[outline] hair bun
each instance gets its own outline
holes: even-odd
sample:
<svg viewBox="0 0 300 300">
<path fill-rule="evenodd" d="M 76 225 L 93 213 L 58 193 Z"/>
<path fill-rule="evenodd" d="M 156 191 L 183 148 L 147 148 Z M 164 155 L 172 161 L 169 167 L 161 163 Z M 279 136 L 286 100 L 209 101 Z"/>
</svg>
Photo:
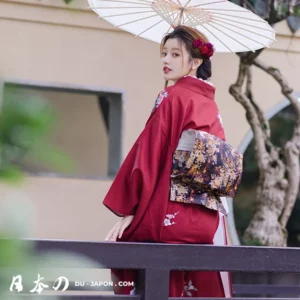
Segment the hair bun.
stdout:
<svg viewBox="0 0 300 300">
<path fill-rule="evenodd" d="M 212 74 L 211 67 L 211 60 L 209 59 L 203 59 L 203 60 L 202 64 L 198 67 L 197 72 L 197 77 L 202 79 L 205 80 L 209 79 L 210 78 Z"/>
</svg>

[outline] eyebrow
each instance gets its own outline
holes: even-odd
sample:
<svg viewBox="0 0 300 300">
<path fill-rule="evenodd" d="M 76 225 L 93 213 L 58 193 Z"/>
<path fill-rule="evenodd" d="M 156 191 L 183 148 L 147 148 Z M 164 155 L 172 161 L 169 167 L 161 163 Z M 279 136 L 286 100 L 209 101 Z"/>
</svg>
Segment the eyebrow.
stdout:
<svg viewBox="0 0 300 300">
<path fill-rule="evenodd" d="M 171 48 L 171 50 L 176 50 L 181 51 L 181 49 L 177 48 Z M 165 47 L 163 47 L 163 49 L 168 49 Z"/>
</svg>

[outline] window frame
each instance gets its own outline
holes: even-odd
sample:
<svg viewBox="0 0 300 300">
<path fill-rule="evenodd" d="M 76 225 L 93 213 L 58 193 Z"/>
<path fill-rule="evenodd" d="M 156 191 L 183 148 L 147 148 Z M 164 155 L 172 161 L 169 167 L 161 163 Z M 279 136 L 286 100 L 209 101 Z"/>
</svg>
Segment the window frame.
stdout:
<svg viewBox="0 0 300 300">
<path fill-rule="evenodd" d="M 124 122 L 124 99 L 125 92 L 121 89 L 98 86 L 85 85 L 45 82 L 26 80 L 13 80 L 0 78 L 0 108 L 1 108 L 4 96 L 4 90 L 6 85 L 14 85 L 23 88 L 28 88 L 45 91 L 67 92 L 88 95 L 95 95 L 99 101 L 101 98 L 109 101 L 108 132 L 108 168 L 106 176 L 96 176 L 66 175 L 54 172 L 41 172 L 23 171 L 27 174 L 31 176 L 67 178 L 94 179 L 99 179 L 103 180 L 107 179 L 111 179 L 115 177 L 121 165 L 123 158 L 123 145 L 124 141 L 123 136 Z M 101 114 L 101 109 L 99 106 L 99 110 Z"/>
</svg>

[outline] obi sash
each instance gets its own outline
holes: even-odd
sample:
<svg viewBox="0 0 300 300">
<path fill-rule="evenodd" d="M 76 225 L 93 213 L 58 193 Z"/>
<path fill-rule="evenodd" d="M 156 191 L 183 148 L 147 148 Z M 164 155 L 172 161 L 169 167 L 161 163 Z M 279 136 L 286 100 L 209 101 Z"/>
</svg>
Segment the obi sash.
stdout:
<svg viewBox="0 0 300 300">
<path fill-rule="evenodd" d="M 171 181 L 170 200 L 179 202 L 199 204 L 211 209 L 218 210 L 227 216 L 227 211 L 222 201 L 221 197 L 229 197 L 233 198 L 236 194 L 241 181 L 243 168 L 243 155 L 241 154 L 229 144 L 221 139 L 204 131 L 190 129 L 183 132 L 173 156 L 173 166 L 171 176 Z"/>
</svg>

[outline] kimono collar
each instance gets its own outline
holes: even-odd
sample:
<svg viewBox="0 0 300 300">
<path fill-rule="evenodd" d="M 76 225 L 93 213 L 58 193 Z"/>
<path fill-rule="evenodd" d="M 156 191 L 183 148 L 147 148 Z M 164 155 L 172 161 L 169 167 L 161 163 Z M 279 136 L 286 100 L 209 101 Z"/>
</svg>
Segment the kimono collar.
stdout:
<svg viewBox="0 0 300 300">
<path fill-rule="evenodd" d="M 208 83 L 195 77 L 189 76 L 183 76 L 185 77 L 181 77 L 175 84 L 194 91 L 208 98 L 213 99 L 214 99 L 215 91 L 215 87 Z"/>
</svg>

